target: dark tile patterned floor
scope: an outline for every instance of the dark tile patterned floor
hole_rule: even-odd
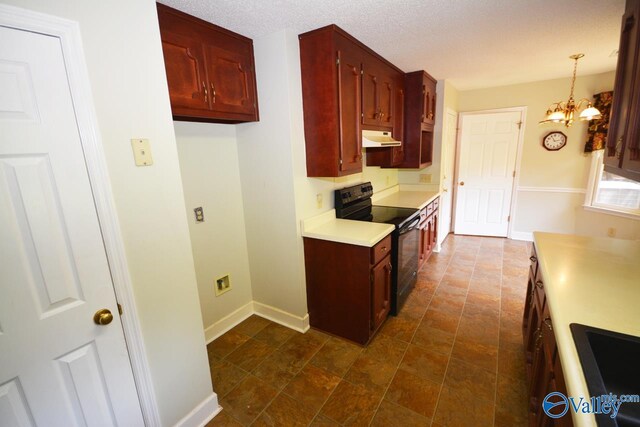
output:
[[[372,342],[365,348],[314,330],[301,334],[257,316],[252,316],[208,345],[212,382],[223,410],[207,425],[212,426],[330,426],[344,425],[464,427],[471,426],[523,426],[527,424],[526,389],[520,324],[526,289],[529,247],[527,243],[503,239],[449,235],[440,253],[434,253],[419,273],[418,283],[399,316],[389,318]]]

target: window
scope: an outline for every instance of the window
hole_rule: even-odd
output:
[[[603,170],[603,150],[593,153],[593,159],[590,185],[586,196],[585,207],[594,209],[607,211],[611,213],[618,213],[627,216],[640,217],[640,183]]]

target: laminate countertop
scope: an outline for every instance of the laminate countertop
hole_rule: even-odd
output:
[[[378,197],[374,196],[373,201],[374,205],[387,206],[421,209],[431,202],[441,194],[435,191],[414,191],[396,190],[398,191],[387,193],[388,194],[383,193]]]
[[[372,222],[338,219],[335,216],[335,210],[331,210],[302,222],[302,236],[324,240],[369,247],[372,247],[393,231],[396,227],[392,224],[376,223]]]
[[[577,323],[640,337],[640,242],[636,241],[534,232],[534,238],[539,264],[544,281],[545,292],[567,387],[569,396],[590,396],[569,325]],[[589,414],[576,414],[571,411],[575,426],[596,426],[595,416]]]

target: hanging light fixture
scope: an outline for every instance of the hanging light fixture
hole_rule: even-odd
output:
[[[543,119],[539,122],[540,124],[549,123],[564,123],[565,127],[570,127],[574,120],[574,116],[575,112],[580,110],[583,104],[586,103],[586,108],[580,112],[579,119],[583,121],[587,121],[601,118],[601,114],[599,110],[592,105],[591,101],[585,98],[581,99],[576,105],[574,98],[574,89],[576,76],[577,64],[578,60],[585,55],[580,53],[572,55],[568,58],[575,60],[569,100],[565,101],[557,102],[550,105]]]

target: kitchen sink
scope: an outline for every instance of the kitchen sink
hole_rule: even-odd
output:
[[[590,395],[597,396],[613,394],[618,396],[625,395],[640,395],[640,338],[584,325],[573,323],[570,327],[585,377]],[[621,404],[616,418],[612,419],[609,414],[595,414],[598,426],[628,427],[629,426],[640,427],[640,403],[625,402]]]

